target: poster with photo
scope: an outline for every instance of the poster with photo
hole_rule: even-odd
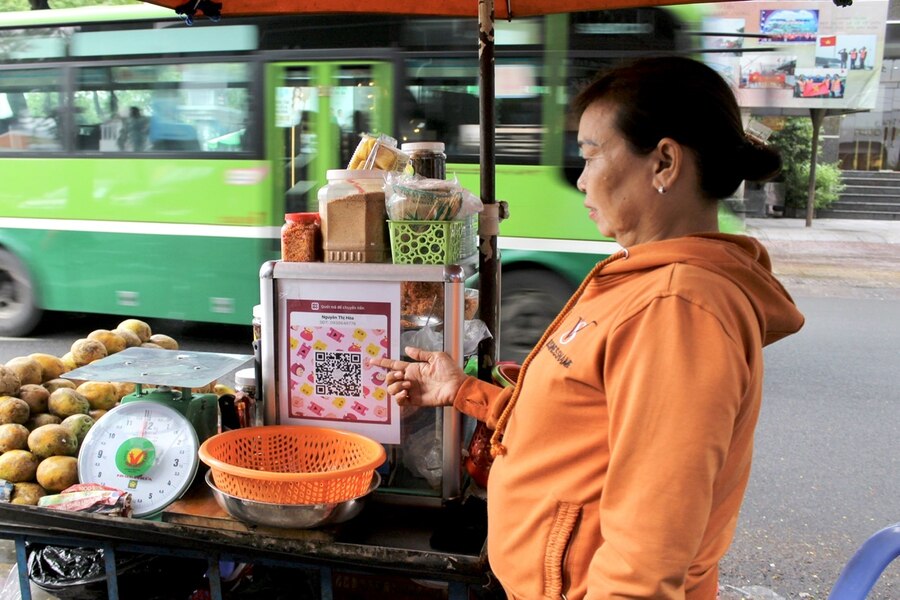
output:
[[[365,435],[383,443],[400,443],[399,407],[387,392],[384,368],[371,364],[372,359],[399,355],[399,284],[359,283],[346,286],[347,282],[313,282],[304,283],[303,292],[283,299],[280,339],[282,375],[279,380],[279,411],[281,423],[332,427]]]
[[[766,53],[762,54],[751,54],[742,57],[740,63],[740,75],[739,88],[763,89],[765,88],[784,89],[790,88],[790,79],[794,73],[796,62],[796,56],[780,55]]]
[[[853,71],[862,70],[873,70],[875,62],[875,57],[873,51],[877,44],[876,35],[863,35],[837,34],[828,36],[820,36],[816,48],[815,61],[816,67],[829,68],[835,68]]]
[[[702,45],[704,49],[711,50],[732,50],[739,51],[743,46],[743,37],[739,36],[730,36],[727,34],[745,34],[746,24],[745,19],[739,18],[724,18],[710,17],[702,19],[702,31],[705,35],[702,39]]]
[[[793,97],[808,99],[843,99],[847,84],[847,69],[817,69],[796,69],[793,85]]]
[[[764,9],[759,12],[760,33],[766,35],[767,42],[790,43],[811,43],[816,41],[819,25],[819,11],[815,9]]]

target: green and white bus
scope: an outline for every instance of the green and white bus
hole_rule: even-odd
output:
[[[25,335],[46,311],[69,311],[244,324],[258,300],[258,273],[262,262],[277,257],[283,213],[317,209],[315,196],[327,169],[344,168],[362,132],[384,132],[402,141],[442,140],[447,147],[448,174],[476,193],[479,189],[477,52],[473,20],[340,15],[226,19],[187,26],[170,11],[147,5],[0,13],[0,313],[0,335]],[[575,138],[577,126],[565,110],[572,92],[604,63],[635,53],[683,50],[683,33],[672,12],[648,8],[551,16],[497,23],[496,196],[508,203],[511,217],[502,224],[499,245],[502,250],[501,359],[521,359],[590,267],[616,247],[598,236],[574,185],[581,168]]]

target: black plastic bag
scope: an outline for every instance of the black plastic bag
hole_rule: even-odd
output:
[[[28,576],[36,586],[62,600],[104,600],[108,598],[103,549],[79,547],[28,545]],[[116,568],[119,597],[131,600],[175,600],[179,598],[187,598],[191,591],[201,584],[208,564],[203,560],[156,555],[116,552]]]

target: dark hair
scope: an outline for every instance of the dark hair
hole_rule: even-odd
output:
[[[645,155],[653,150],[662,138],[671,138],[694,151],[698,165],[700,185],[704,194],[711,199],[721,199],[730,196],[743,180],[764,181],[777,175],[781,169],[781,157],[777,151],[747,137],[744,130],[739,109],[732,90],[717,72],[700,62],[684,57],[666,56],[639,59],[602,73],[575,98],[573,107],[579,116],[594,102],[608,101],[617,106],[615,124],[634,152]]]

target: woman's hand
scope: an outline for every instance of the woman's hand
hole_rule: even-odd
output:
[[[416,362],[409,362],[384,358],[371,360],[372,364],[390,369],[386,376],[387,390],[400,405],[413,405],[430,407],[451,406],[457,391],[466,377],[465,373],[449,355],[443,352],[432,352],[413,347],[405,347],[406,354]]]

